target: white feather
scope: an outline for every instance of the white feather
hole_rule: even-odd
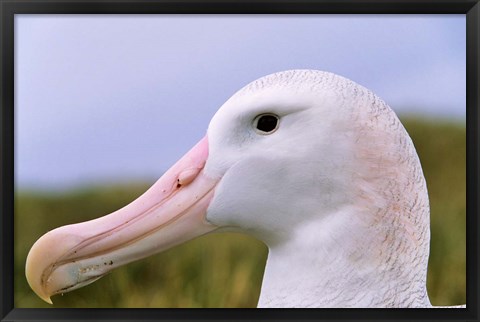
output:
[[[246,86],[225,103],[212,119],[208,130],[210,154],[205,170],[209,175],[222,178],[207,213],[209,221],[226,229],[246,232],[264,241],[270,248],[258,307],[431,307],[426,288],[426,278],[430,239],[428,194],[420,162],[411,139],[393,111],[380,99],[367,89],[347,79],[331,73],[307,70],[293,70],[266,76]],[[273,113],[280,117],[279,129],[269,135],[258,135],[253,126],[253,120],[261,113]]]

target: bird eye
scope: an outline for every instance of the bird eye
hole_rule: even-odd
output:
[[[277,116],[273,114],[262,114],[257,116],[254,120],[254,126],[259,134],[269,134],[275,131],[278,127],[279,120],[278,116]]]

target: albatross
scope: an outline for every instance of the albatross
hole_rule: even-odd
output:
[[[429,202],[426,184],[419,159],[411,139],[392,109],[372,92],[350,80],[332,73],[313,70],[291,70],[265,76],[245,86],[224,103],[211,120],[206,135],[139,198],[115,212],[91,221],[64,226],[46,233],[32,246],[26,261],[26,275],[29,285],[38,296],[50,304],[52,295],[68,292],[92,283],[117,267],[143,258],[207,233],[231,231],[246,233],[264,242],[269,250],[258,307],[432,307],[427,293],[426,284],[430,237]]]

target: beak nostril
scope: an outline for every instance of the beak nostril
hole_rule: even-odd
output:
[[[179,173],[177,180],[177,186],[175,187],[179,188],[184,185],[188,185],[190,183],[197,177],[200,172],[202,168],[188,168],[190,169],[186,169]]]

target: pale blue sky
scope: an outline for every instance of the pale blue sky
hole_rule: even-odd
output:
[[[442,118],[465,119],[466,62],[465,15],[288,15],[224,16],[202,15],[15,15],[15,172],[17,188],[61,189],[73,186],[133,179],[155,180],[204,135],[210,119],[223,102],[244,85],[264,75],[288,69],[308,68],[330,71],[349,78],[372,90],[381,97],[399,114],[412,113]]]

